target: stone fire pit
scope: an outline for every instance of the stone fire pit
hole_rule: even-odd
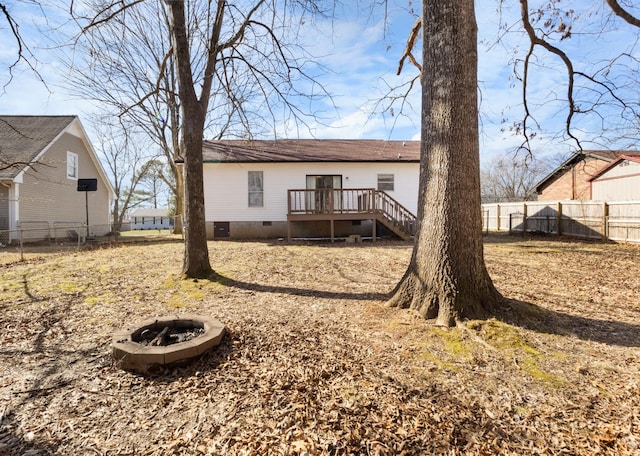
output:
[[[146,373],[153,367],[159,366],[164,367],[186,363],[204,353],[221,342],[225,329],[222,323],[214,319],[197,315],[183,315],[154,318],[126,328],[114,333],[112,341],[112,354],[117,364],[123,369],[142,373]]]

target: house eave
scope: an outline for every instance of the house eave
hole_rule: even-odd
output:
[[[356,163],[360,164],[365,163],[419,163],[419,160],[203,160],[204,164],[260,164],[276,163],[279,164],[286,163],[290,164],[303,163]]]
[[[550,173],[534,186],[534,190],[536,194],[539,194],[565,170],[569,167],[587,158],[593,158],[605,161],[610,163],[616,159],[614,159],[606,156],[595,151],[581,151],[575,153]]]
[[[616,159],[603,167],[586,181],[591,182],[597,179],[612,169],[617,166],[623,161],[627,160],[628,161],[632,161],[640,164],[640,157],[631,155],[621,155]]]

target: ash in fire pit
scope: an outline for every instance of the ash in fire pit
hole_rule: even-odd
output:
[[[188,341],[205,333],[204,327],[173,327],[165,326],[162,330],[144,329],[140,334],[139,338],[132,338],[133,341],[145,346],[165,346]]]
[[[177,364],[183,364],[199,356],[221,342],[225,329],[223,324],[214,319],[196,315],[187,315],[179,317],[164,317],[143,322],[136,326],[124,329],[114,334],[112,344],[113,356],[119,366],[124,369],[144,373],[155,366],[167,366]]]

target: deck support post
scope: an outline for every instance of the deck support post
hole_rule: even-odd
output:
[[[376,240],[376,218],[372,219],[372,241],[375,242]]]
[[[334,240],[334,220],[332,217],[330,220],[330,227],[331,241],[333,244]]]

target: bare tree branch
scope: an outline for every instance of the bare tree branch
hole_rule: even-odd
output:
[[[619,4],[617,0],[606,0],[606,2],[613,12],[613,13],[624,20],[628,23],[636,27],[640,27],[640,20],[631,14],[627,11]]]
[[[422,17],[418,17],[415,21],[412,27],[407,40],[407,44],[399,61],[399,64],[396,75],[400,75],[402,71],[405,59],[408,58],[418,70],[421,74],[422,70],[422,66],[415,58],[412,53],[419,33],[422,28]]]
[[[18,46],[18,56],[21,57],[23,49],[23,40],[20,34],[18,29],[18,25],[9,12],[6,6],[2,3],[0,3],[0,10],[4,16],[15,39]]]
[[[579,139],[572,132],[571,126],[572,119],[577,110],[574,99],[574,93],[575,73],[572,61],[568,57],[565,52],[541,38],[537,36],[529,18],[529,9],[528,0],[520,0],[521,8],[521,19],[525,30],[530,40],[530,46],[525,58],[524,64],[523,85],[523,103],[525,111],[525,116],[523,120],[524,148],[530,151],[529,140],[527,132],[527,122],[531,115],[528,105],[527,96],[527,92],[530,64],[530,60],[533,55],[536,46],[540,46],[561,59],[567,71],[567,100],[569,105],[568,113],[565,122],[565,131],[567,135],[575,141],[579,149],[582,149]]]
[[[219,52],[220,43],[219,45],[221,31],[222,29],[226,3],[226,0],[219,0],[217,6],[216,13],[212,31],[209,43],[209,53],[205,70],[200,100],[204,112],[206,112],[208,104],[217,61],[217,55]],[[240,27],[239,32],[244,33],[245,26]],[[257,5],[253,12],[257,9],[259,5]]]
[[[95,14],[88,24],[82,28],[83,33],[92,28],[108,22],[128,9],[133,7],[138,4],[143,2],[146,0],[135,0],[132,2],[127,4],[122,0],[116,2],[107,4]],[[114,11],[109,11],[119,4],[123,5]],[[73,2],[71,2],[70,9],[71,14],[73,15]]]
[[[17,66],[21,61],[26,63],[26,64],[32,72],[45,87],[48,91],[49,87],[40,73],[32,60],[37,61],[20,32],[19,25],[4,3],[0,3],[0,11],[5,19],[11,34],[15,40],[18,48],[16,58],[8,67],[9,77],[3,87],[6,91],[7,86],[13,81],[13,73]]]

